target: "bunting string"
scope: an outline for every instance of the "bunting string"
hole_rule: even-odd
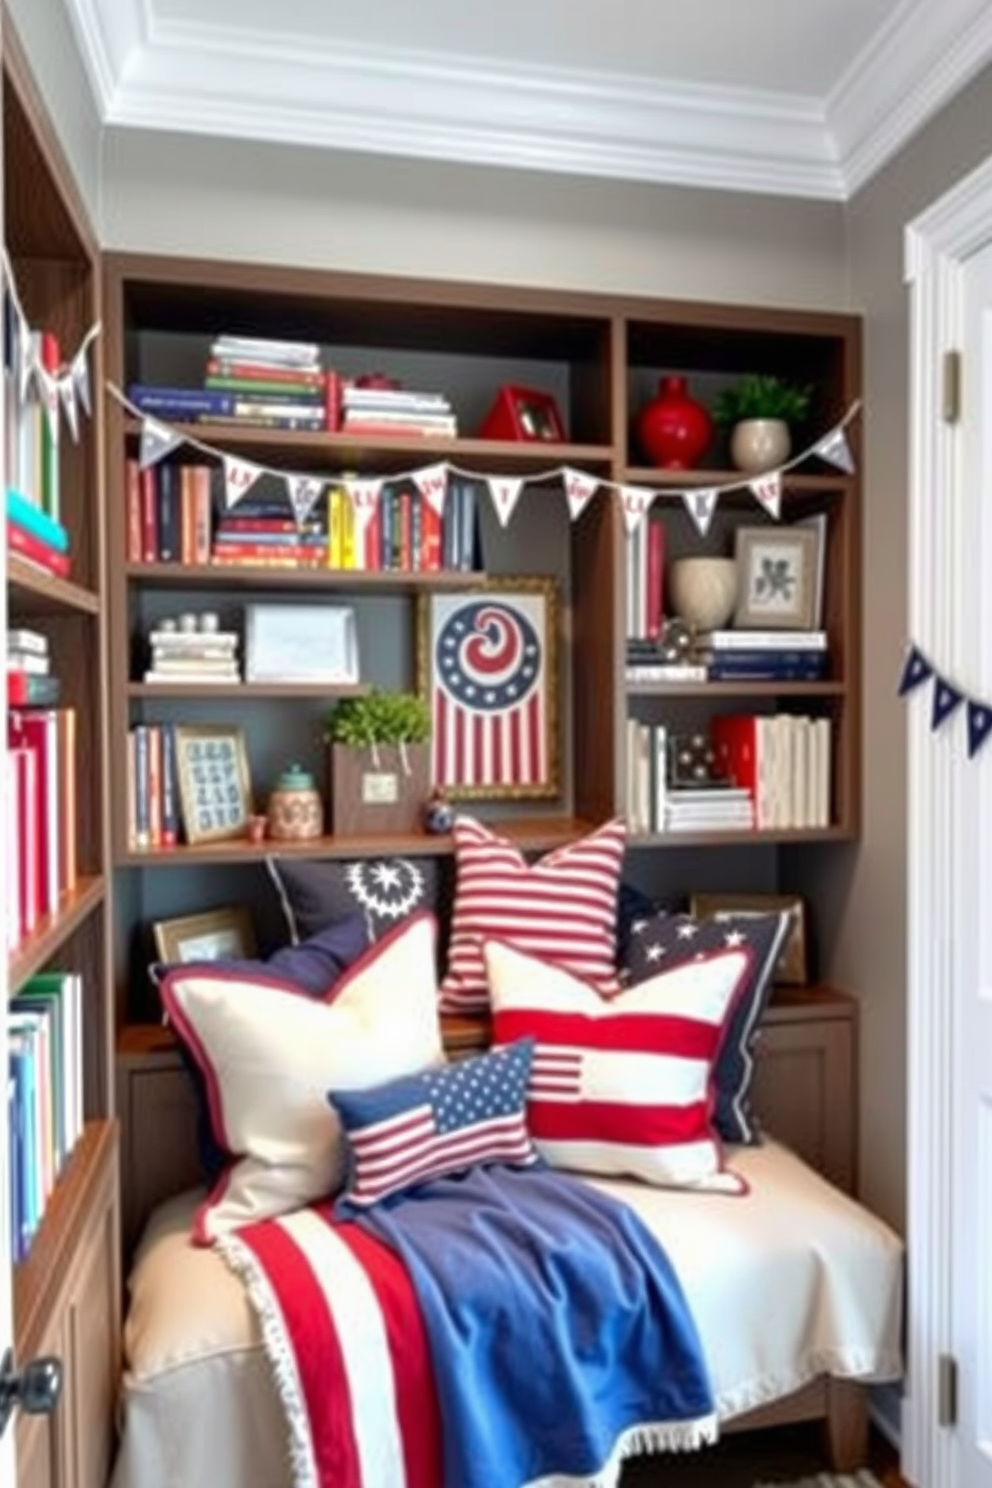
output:
[[[973,759],[986,742],[992,732],[992,705],[972,696],[936,669],[916,643],[911,643],[901,676],[898,691],[900,696],[906,696],[917,691],[927,683],[931,689],[930,714],[930,730],[935,733],[964,705],[966,725],[968,759]]]
[[[110,380],[106,391],[141,425],[140,465],[146,469],[183,444],[224,465],[227,508],[234,507],[261,475],[273,476],[283,481],[298,524],[306,519],[326,485],[345,486],[358,513],[374,507],[384,482],[412,481],[437,511],[442,506],[448,474],[487,485],[496,516],[504,528],[510,523],[525,486],[562,482],[571,519],[575,521],[598,490],[613,490],[620,500],[627,534],[633,535],[656,499],[681,500],[701,537],[707,534],[721,496],[731,491],[749,490],[763,510],[776,521],[780,520],[783,477],[813,455],[850,474],[856,468],[845,430],[860,411],[861,400],[854,400],[840,420],[822,436],[775,469],[756,476],[748,475],[713,486],[661,487],[633,486],[565,465],[550,466],[519,478],[468,468],[447,459],[373,478],[333,477],[324,472],[281,469],[239,458],[197,437],[186,425],[174,425],[142,411]]]
[[[33,381],[46,415],[51,436],[57,440],[60,409],[75,443],[78,439],[80,410],[88,417],[92,415],[92,402],[89,357],[90,348],[101,332],[101,324],[97,320],[85,334],[70,358],[61,357],[57,366],[46,367],[40,347],[41,339],[34,331],[24,311],[7,249],[0,249],[0,274],[9,300],[13,325],[11,329],[17,361],[19,403],[24,404]]]

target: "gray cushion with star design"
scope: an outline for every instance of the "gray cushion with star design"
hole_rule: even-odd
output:
[[[424,857],[313,861],[286,856],[268,856],[267,865],[281,901],[290,937],[294,942],[305,940],[356,911],[363,914],[370,941],[376,940],[414,912],[427,909],[435,913],[443,930],[448,918],[445,902],[451,895],[437,859]]]
[[[789,928],[789,912],[723,917],[701,921],[689,915],[657,911],[652,916],[634,920],[623,966],[626,984],[632,985],[697,958],[734,946],[745,946],[751,951],[751,969],[731,1012],[715,1070],[715,1124],[721,1137],[728,1142],[755,1144],[761,1139],[750,1101],[754,1042],[772,985],[772,974]]]

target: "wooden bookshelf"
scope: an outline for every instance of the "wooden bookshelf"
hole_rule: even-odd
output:
[[[326,591],[406,594],[436,590],[464,590],[475,586],[487,576],[480,572],[369,572],[331,569],[317,566],[295,568],[244,564],[217,565],[159,564],[126,564],[123,570],[127,579],[145,587],[176,589],[264,589],[272,591]]]
[[[46,573],[15,554],[9,554],[8,559],[8,586],[9,606],[20,614],[34,616],[64,613],[96,616],[100,613],[101,599],[97,593],[80,585]]]
[[[743,679],[739,681],[716,681],[696,682],[660,681],[626,682],[626,691],[629,698],[644,697],[675,698],[699,698],[703,699],[749,697],[759,699],[844,698],[847,690],[845,684],[839,681],[786,682],[752,681]]]
[[[79,878],[74,890],[64,896],[56,913],[44,916],[36,927],[16,948],[8,957],[8,979],[9,995],[14,996],[29,978],[51,961],[94,911],[102,910],[106,893],[106,883],[102,873]]]

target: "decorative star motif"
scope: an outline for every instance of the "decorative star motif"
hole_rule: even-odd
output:
[[[734,930],[726,934],[724,938],[725,945],[729,948],[737,948],[747,943],[746,935],[741,930]]]
[[[633,921],[631,927],[631,933],[635,935],[641,935],[649,923],[647,919],[641,918]]]
[[[698,932],[698,926],[691,923],[685,923],[680,925],[677,932],[680,939],[690,940],[694,938]]]
[[[657,943],[653,943],[646,948],[645,957],[648,962],[655,962],[661,959],[665,953],[663,947]]]

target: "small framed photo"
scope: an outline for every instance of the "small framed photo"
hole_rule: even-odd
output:
[[[556,798],[560,793],[557,694],[558,666],[558,611],[556,578],[540,577],[482,580],[467,592],[422,594],[418,614],[418,686],[430,703],[432,723],[432,783],[453,799],[505,799]]]
[[[812,527],[781,527],[762,526],[737,528],[735,554],[738,573],[738,594],[734,623],[737,628],[803,630],[817,628],[817,612],[820,530]]]
[[[180,725],[175,728],[176,764],[179,796],[186,841],[192,843],[235,838],[245,834],[249,816],[253,813],[247,754],[243,729],[224,725]]]
[[[257,603],[246,606],[245,681],[250,682],[286,681],[326,683],[330,685],[357,684],[359,680],[359,661],[355,611],[349,606],[334,604],[297,604]]]
[[[542,390],[507,384],[500,387],[493,405],[483,424],[480,433],[483,438],[540,442],[562,442],[565,438],[564,426],[555,398]]]
[[[719,919],[734,916],[756,915],[786,911],[789,915],[789,929],[773,974],[774,983],[803,986],[808,980],[805,902],[800,896],[755,893],[727,894],[700,894],[691,895],[690,912],[694,917]]]
[[[173,964],[222,959],[251,959],[257,955],[257,947],[253,924],[249,910],[243,906],[233,906],[153,923],[153,932],[156,952],[160,961]]]

